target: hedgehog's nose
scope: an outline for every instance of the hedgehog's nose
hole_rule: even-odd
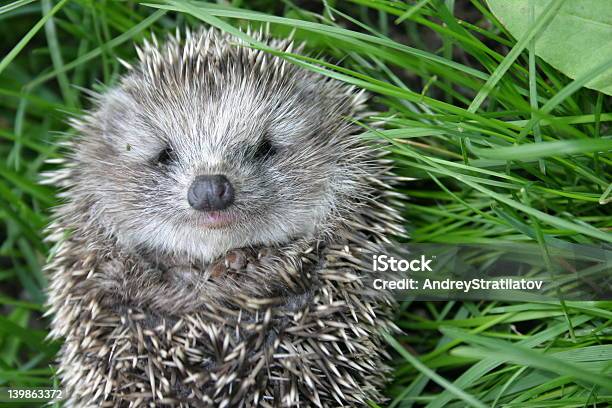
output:
[[[233,203],[234,197],[234,191],[233,187],[227,178],[223,175],[200,175],[195,178],[188,190],[187,199],[191,207],[197,210],[203,211],[222,210],[228,207]]]

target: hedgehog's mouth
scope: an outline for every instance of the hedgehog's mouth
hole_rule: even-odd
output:
[[[197,226],[210,229],[218,229],[226,227],[232,224],[236,221],[236,216],[231,213],[222,211],[211,211],[200,214],[197,218]]]

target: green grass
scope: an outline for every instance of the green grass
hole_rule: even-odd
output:
[[[178,27],[209,24],[242,36],[254,47],[267,48],[237,31],[238,26],[269,24],[273,34],[282,38],[295,29],[295,39],[306,42],[309,57],[275,52],[296,64],[369,90],[376,113],[366,124],[385,123],[365,136],[388,140],[399,174],[418,179],[397,188],[409,198],[404,210],[413,242],[483,244],[538,242],[545,257],[547,248],[565,249],[574,244],[599,245],[612,243],[611,137],[612,98],[581,86],[611,67],[612,62],[593,68],[588,75],[572,81],[535,56],[534,47],[540,28],[558,11],[553,6],[543,18],[531,20],[530,32],[517,43],[488,11],[483,1],[432,0],[404,2],[385,0],[327,1],[305,9],[288,0],[236,0],[222,5],[180,1],[148,2],[21,0],[0,5],[0,158],[0,306],[0,386],[52,386],[56,380],[50,363],[59,346],[44,340],[48,321],[42,317],[46,279],[40,268],[51,250],[40,232],[55,201],[53,189],[37,184],[39,172],[54,167],[44,161],[58,157],[58,142],[73,135],[65,121],[89,105],[84,88],[103,89],[123,72],[117,57],[130,61],[136,56],[132,44],[155,33],[158,38]],[[395,377],[387,391],[389,407],[462,407],[466,406],[545,407],[603,407],[612,403],[612,302],[521,303],[451,302],[404,302],[397,322],[405,334],[388,339],[394,357]]]

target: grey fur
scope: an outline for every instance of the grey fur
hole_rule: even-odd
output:
[[[359,128],[346,118],[361,115],[366,97],[361,92],[241,44],[239,40],[211,29],[169,38],[165,45],[147,44],[139,52],[140,62],[126,73],[116,87],[97,97],[95,109],[73,124],[79,133],[64,168],[48,176],[48,181],[62,186],[65,202],[56,211],[48,239],[59,244],[48,269],[50,273],[49,306],[53,316],[52,337],[66,339],[58,360],[68,407],[122,406],[354,406],[382,398],[379,390],[387,374],[379,331],[395,329],[388,319],[393,303],[387,293],[368,290],[363,281],[369,269],[361,254],[404,232],[388,184],[394,181],[385,162],[358,138]],[[190,209],[185,198],[190,181],[199,174],[225,173],[236,189],[235,203],[224,213],[232,216],[228,225],[212,228],[206,214]],[[256,158],[254,152],[263,138],[269,139],[278,153]],[[159,166],[154,159],[170,144],[173,162]],[[292,50],[290,41],[266,40],[272,48]]]

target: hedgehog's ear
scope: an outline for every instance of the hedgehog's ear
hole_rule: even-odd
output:
[[[298,87],[301,97],[308,102],[314,104],[311,106],[318,106],[317,102],[323,97],[319,84],[315,81],[307,80],[303,80],[298,83]]]
[[[129,126],[135,124],[135,114],[136,110],[135,102],[129,94],[120,89],[113,89],[103,94],[98,103],[98,109],[96,114],[99,125],[99,129],[103,138],[112,141],[125,136]]]
[[[332,107],[335,109],[340,109],[346,116],[350,113],[356,105],[354,101],[355,97],[353,88],[343,85],[338,82],[331,81],[325,78],[318,78],[315,80],[309,79],[300,82],[299,88],[302,98],[308,102],[309,106],[317,106],[325,111],[329,111],[328,107]]]

